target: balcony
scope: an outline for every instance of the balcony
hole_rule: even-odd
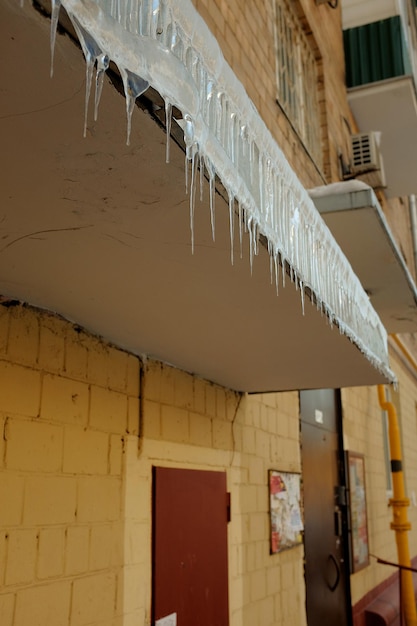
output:
[[[417,142],[417,113],[415,56],[416,46],[416,25],[414,1],[392,2],[385,1],[356,3],[352,0],[344,0],[343,9],[344,40],[346,64],[346,78],[349,102],[360,132],[381,131],[381,148],[387,184],[386,192],[389,198],[412,194],[417,191],[415,146]]]
[[[369,296],[371,302],[389,333],[415,333],[417,329],[417,288],[386,220],[373,189],[361,181],[352,181],[336,183],[310,190],[310,194],[317,208],[350,262],[355,272]]]

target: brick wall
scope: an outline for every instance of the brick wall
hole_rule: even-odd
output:
[[[108,623],[122,611],[120,595],[123,585],[124,546],[123,539],[123,452],[128,434],[137,432],[139,364],[137,359],[102,343],[60,319],[22,306],[8,308],[1,306],[0,311],[0,503],[0,623],[4,626],[52,626]]]
[[[291,623],[305,625],[303,561],[303,546],[277,555],[269,555],[269,522],[268,469],[300,470],[298,407],[298,393],[242,396],[158,362],[147,361],[142,364],[141,399],[139,394],[140,360],[105,343],[61,319],[27,306],[0,307],[0,588],[0,626],[122,626],[150,624],[151,590],[151,480],[153,464],[225,471],[232,504],[232,519],[228,528],[229,552],[229,594],[231,626],[283,626]]]
[[[256,626],[298,624],[305,624],[303,564],[303,551],[301,547],[273,556],[269,555],[269,518],[268,469],[300,470],[298,403],[298,393],[243,396],[191,376],[174,368],[150,361],[144,365],[143,380],[143,439],[140,458],[141,474],[149,478],[151,465],[175,466],[226,471],[232,506],[232,519],[229,525],[229,595],[231,626],[245,624]]]
[[[388,501],[392,495],[387,493],[386,472],[383,444],[382,413],[379,405],[376,387],[342,389],[345,448],[365,454],[366,474],[366,487],[369,541],[370,552],[380,558],[398,563],[395,534],[390,527],[393,513]],[[405,363],[396,350],[391,349],[391,363],[398,377],[398,391],[392,391],[392,400],[397,411],[402,438],[403,462],[406,494],[410,497],[417,488],[417,465],[415,457],[417,446],[417,433],[416,406],[417,399],[416,382],[416,372]],[[356,605],[364,596],[391,575],[396,570],[387,566],[377,564],[372,557],[369,566],[351,576],[352,605]],[[417,554],[416,532],[412,531],[408,534],[411,559]],[[413,502],[407,512],[414,530],[417,526],[417,509]]]

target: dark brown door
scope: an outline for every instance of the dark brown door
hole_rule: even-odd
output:
[[[227,541],[228,503],[225,472],[216,472],[155,467],[153,479],[153,624],[175,624],[179,626],[228,626],[228,586]]]
[[[322,626],[326,624],[336,624],[340,626],[348,626],[352,623],[351,616],[348,553],[347,516],[345,492],[343,453],[341,442],[341,420],[340,395],[337,390],[300,391],[301,430],[305,536],[305,566],[307,621],[309,626]]]

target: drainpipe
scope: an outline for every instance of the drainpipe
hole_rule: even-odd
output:
[[[417,207],[416,196],[413,194],[409,196],[410,221],[413,247],[414,265],[415,274],[417,275]]]
[[[391,466],[393,489],[393,498],[389,499],[393,510],[393,520],[390,527],[395,531],[397,548],[398,563],[404,566],[411,567],[408,538],[407,532],[412,528],[407,516],[407,508],[411,502],[405,495],[405,491],[402,462],[400,435],[396,410],[392,402],[386,400],[385,385],[378,385],[378,397],[381,408],[388,412],[389,435],[391,458]],[[401,576],[401,602],[404,612],[406,626],[417,626],[417,617],[412,571],[402,570],[399,575]]]

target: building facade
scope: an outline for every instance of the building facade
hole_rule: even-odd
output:
[[[132,34],[124,10],[133,3],[63,1],[55,44],[53,82],[49,88],[49,8],[6,1],[1,8],[4,49],[15,64],[7,76],[2,124],[8,143],[2,180],[4,206],[0,322],[0,623],[5,626],[74,626],[187,625],[274,626],[332,623],[366,625],[377,600],[396,587],[396,568],[376,561],[398,562],[390,501],[393,497],[386,412],[380,406],[376,385],[398,381],[389,391],[400,425],[408,514],[413,530],[417,522],[417,348],[413,334],[417,320],[413,227],[413,190],[394,179],[381,142],[387,180],[380,185],[380,162],[360,171],[353,166],[352,137],[383,129],[368,127],[358,113],[356,85],[346,84],[347,30],[360,27],[354,20],[355,3],[273,0],[250,2],[207,0],[177,3],[184,31],[164,20],[171,2],[138,3],[149,16],[150,32]],[[297,499],[304,530],[293,518],[296,538],[281,550],[271,516],[271,470],[304,486]],[[273,239],[272,205],[285,216],[286,194],[276,195],[268,181],[277,167],[283,180],[297,179],[287,231],[281,248]],[[348,465],[349,453],[364,461],[365,521],[358,530],[353,520]],[[93,66],[107,70],[97,122],[87,98],[85,134],[82,138],[85,61],[87,57],[87,84]],[[340,202],[372,210],[382,228],[381,243],[367,221],[340,224],[331,209]],[[99,46],[96,25],[110,49],[143,56],[139,80],[128,68],[115,69]],[[181,68],[170,62],[164,75],[166,22],[177,57],[188,36],[191,42],[185,64],[197,85],[204,81],[206,101]],[[303,222],[323,233],[323,265],[314,246],[301,250]],[[352,276],[358,277],[371,302],[356,331],[354,300],[363,296]],[[200,102],[217,134],[204,145],[197,112]],[[205,210],[198,205],[197,152],[203,145]],[[229,119],[247,116],[251,123],[231,131],[221,115],[233,102],[240,103]],[[129,147],[125,146],[123,83],[132,114]],[[196,51],[206,50],[211,81],[204,78]],[[318,209],[303,216],[306,189]],[[265,159],[256,138],[258,125],[269,151]],[[170,164],[166,165],[165,127],[171,133]],[[239,145],[253,131],[250,158]],[[411,560],[417,555],[414,530],[408,533]],[[352,556],[353,536],[365,530],[358,541],[362,552]],[[337,272],[343,265],[339,244],[350,265],[341,279]],[[289,165],[274,162],[276,144]],[[188,171],[188,197],[184,191],[184,152]],[[382,329],[390,333],[384,362]],[[381,261],[377,254],[385,244],[392,254]],[[256,114],[240,93],[241,86],[255,106]],[[304,259],[314,278],[304,280]],[[369,204],[353,205],[364,192]],[[274,262],[283,267],[275,283]],[[185,92],[188,110],[178,110]],[[346,249],[338,230],[349,234]],[[365,238],[365,267],[376,271],[362,274]],[[210,241],[215,220],[216,247]],[[31,93],[30,107],[22,93]]]

